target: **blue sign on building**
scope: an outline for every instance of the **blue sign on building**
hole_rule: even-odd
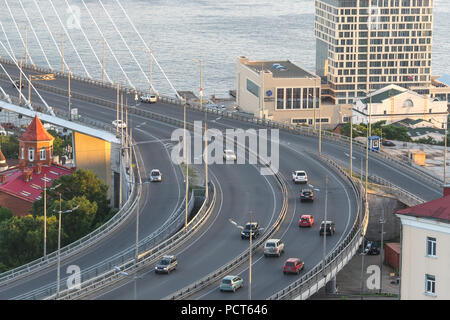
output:
[[[371,136],[367,139],[369,139],[369,150],[374,151],[378,151],[380,150],[380,146],[381,140],[379,136]]]

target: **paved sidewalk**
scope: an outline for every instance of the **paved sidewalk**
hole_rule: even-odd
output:
[[[338,274],[336,277],[337,294],[326,294],[324,287],[316,294],[309,299],[313,300],[337,299],[340,300],[346,299],[351,300],[360,300],[361,276],[361,257],[358,253],[350,261]],[[387,300],[398,300],[399,286],[394,279],[397,279],[397,277],[390,278],[390,274],[394,272],[392,268],[384,264],[382,272],[382,294],[378,296],[378,290],[373,289],[369,290],[366,284],[368,278],[371,274],[366,273],[368,266],[375,265],[379,267],[380,255],[374,256],[364,256],[364,283],[363,300],[370,300],[378,299]]]

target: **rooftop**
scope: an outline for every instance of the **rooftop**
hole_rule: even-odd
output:
[[[6,177],[6,181],[4,183],[0,183],[0,191],[17,197],[30,202],[33,202],[41,198],[41,194],[46,183],[47,187],[51,186],[54,180],[62,176],[72,174],[72,170],[68,168],[54,164],[50,166],[42,165],[42,169],[40,174],[37,174],[34,169],[29,182],[24,181],[23,172],[18,168],[13,168],[2,173]]]
[[[450,196],[440,198],[422,204],[397,211],[397,214],[412,216],[431,219],[448,222],[450,222]]]
[[[437,79],[435,80],[438,81],[447,86],[450,86],[450,75],[445,74],[443,75]]]
[[[381,103],[385,100],[390,98],[390,97],[398,95],[405,92],[406,91],[402,91],[392,88],[391,89],[381,92],[378,93],[376,92],[372,95],[368,97],[361,100],[364,104],[371,103]]]
[[[37,116],[35,116],[30,124],[22,135],[19,140],[24,141],[53,141],[54,137],[48,133],[42,123]]]
[[[288,60],[283,61],[279,60],[280,61],[250,61],[245,65],[254,71],[259,72],[264,71],[268,71],[272,73],[274,78],[317,78],[319,77],[299,67],[293,63]]]

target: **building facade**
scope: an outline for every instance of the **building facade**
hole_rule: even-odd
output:
[[[412,120],[423,120],[427,122],[429,127],[433,127],[437,129],[444,129],[447,122],[448,109],[446,101],[441,101],[437,99],[432,99],[421,95],[415,92],[396,85],[389,85],[370,94],[366,97],[362,99],[357,99],[353,109],[353,123],[368,123],[370,114],[371,119],[371,123],[384,120],[389,124],[407,119]]]
[[[389,84],[396,84],[403,87],[427,87],[431,82],[431,77],[433,21],[433,0],[315,0],[316,69],[316,73],[329,85],[327,89],[335,103],[340,104],[353,103],[357,97],[364,97],[369,90],[381,88]]]
[[[402,225],[401,258],[401,300],[450,300],[450,294],[450,196],[447,196],[413,207],[404,209],[397,211],[397,215],[401,220]]]
[[[323,125],[336,124],[342,119],[340,108],[333,105],[321,106],[320,88],[321,84],[320,77],[308,72],[289,61],[251,61],[246,57],[239,57],[237,69],[237,83],[236,102],[241,111],[251,113],[255,116],[281,122],[302,125],[318,125],[321,120]]]

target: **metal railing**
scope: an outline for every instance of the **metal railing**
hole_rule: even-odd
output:
[[[405,204],[409,206],[414,206],[425,202],[425,200],[409,192],[390,182],[382,178],[375,175],[369,175],[368,180],[385,187],[385,191],[392,194],[400,201]]]
[[[93,278],[81,283],[80,288],[69,289],[63,290],[58,298],[54,294],[45,298],[48,299],[80,299],[89,297],[109,287],[124,281],[129,280],[129,275],[135,275],[141,270],[155,263],[164,255],[174,250],[189,240],[204,223],[207,219],[214,208],[216,200],[216,191],[214,183],[210,182],[209,187],[208,198],[206,198],[194,218],[190,220],[186,227],[181,229],[169,238],[153,247],[139,254],[137,264],[134,257],[116,266],[111,266],[111,269]]]
[[[150,249],[166,239],[176,232],[184,225],[185,219],[185,202],[183,202],[164,224],[145,238],[139,241],[139,252],[144,252]],[[80,282],[85,282],[96,277],[101,274],[109,271],[116,266],[122,265],[127,260],[134,259],[135,255],[136,246],[133,245],[101,262],[82,270]],[[31,299],[35,300],[40,299],[44,299],[49,296],[56,294],[56,283],[52,283],[13,298],[14,300],[25,299]],[[191,214],[195,203],[195,198],[194,193],[198,190],[193,190],[188,205],[188,214]],[[60,288],[65,288],[68,277],[60,280]]]
[[[356,252],[362,241],[367,229],[369,214],[368,206],[364,205],[362,208],[359,206],[356,218],[351,230],[342,242],[331,252],[326,256],[325,260],[320,262],[307,273],[298,280],[268,298],[270,300],[299,299],[303,300],[315,293],[337,274],[348,262]],[[334,161],[318,156],[317,159],[323,161],[349,183],[350,183],[354,191],[361,200],[366,205],[364,188],[361,183],[350,178],[345,170]],[[360,224],[361,214],[363,216]]]
[[[61,249],[61,260],[63,261],[69,258],[87,248],[113,232],[128,218],[135,207],[142,194],[141,190],[141,186],[135,187],[133,184],[129,198],[127,200],[119,211],[109,220],[101,226],[87,235]],[[12,282],[31,275],[31,274],[49,267],[57,263],[58,251],[51,252],[46,258],[42,257],[26,264],[0,274],[0,286],[4,286],[9,284]],[[139,163],[137,163],[137,172],[140,177],[139,167]],[[90,121],[93,126],[97,122]]]

